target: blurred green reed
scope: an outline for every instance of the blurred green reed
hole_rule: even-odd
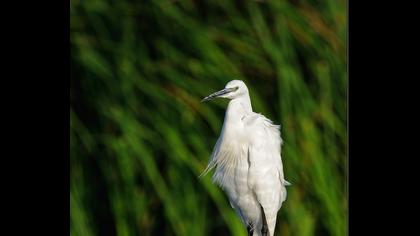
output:
[[[71,228],[70,235],[245,235],[245,229],[231,208],[223,192],[210,181],[211,174],[199,180],[198,175],[203,171],[220,131],[227,101],[219,100],[204,104],[200,103],[201,98],[221,88],[232,79],[243,79],[249,87],[254,110],[262,113],[280,125],[284,142],[282,154],[286,178],[293,184],[288,190],[288,197],[279,214],[275,235],[347,235],[347,204],[346,57],[346,1],[305,1],[187,1],[71,0],[70,4],[71,86],[70,119],[71,173],[70,184]]]

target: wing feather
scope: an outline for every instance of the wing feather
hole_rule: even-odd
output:
[[[250,165],[249,182],[251,183],[251,187],[258,201],[262,206],[268,227],[269,231],[269,235],[273,235],[276,222],[277,213],[286,197],[286,190],[285,186],[288,182],[284,178],[281,156],[281,150],[282,140],[280,136],[280,126],[274,124],[268,119],[262,115],[258,114],[255,114],[247,118],[246,123],[247,128],[252,135],[250,137],[249,151],[248,152]]]

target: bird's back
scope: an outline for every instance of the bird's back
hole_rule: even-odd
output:
[[[282,163],[280,155],[282,141],[280,135],[279,126],[275,125],[268,119],[262,115],[252,112],[241,117],[239,125],[237,122],[231,128],[228,124],[224,124],[221,135],[218,140],[213,151],[211,160],[206,171],[216,166],[216,170],[213,176],[213,180],[224,189],[228,196],[231,204],[241,218],[245,225],[252,223],[255,229],[254,234],[258,236],[265,216],[271,236],[274,229],[277,212],[280,208],[282,203],[286,199],[286,194]]]
[[[276,222],[277,213],[286,197],[286,188],[287,182],[284,178],[281,156],[281,150],[282,140],[280,134],[280,126],[274,124],[263,115],[253,113],[248,117],[244,121],[249,133],[251,134],[248,150],[248,161],[250,164],[248,178],[248,183],[261,207],[263,215],[261,217],[265,219],[269,231],[269,235],[273,235]]]
[[[255,174],[262,174],[267,171],[272,169],[277,172],[282,185],[286,185],[289,183],[284,179],[283,166],[281,156],[281,147],[283,143],[280,132],[280,125],[276,125],[270,120],[261,114],[253,113],[244,119],[245,126],[250,134],[249,149],[248,158],[253,167],[258,168]]]

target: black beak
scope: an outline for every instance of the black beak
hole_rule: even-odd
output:
[[[223,89],[208,96],[202,99],[201,102],[203,102],[208,101],[221,96],[225,94],[229,93],[236,90],[234,89],[236,88],[226,88],[224,89]]]

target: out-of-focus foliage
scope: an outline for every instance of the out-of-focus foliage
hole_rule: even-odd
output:
[[[293,185],[288,188],[288,198],[279,212],[275,235],[309,236],[314,235],[347,235],[347,190],[346,99],[346,2],[341,0],[305,1],[262,0],[258,1],[198,1],[70,0],[71,90],[70,115],[71,176],[70,181],[71,235],[245,235],[245,230],[220,189],[211,183],[210,175],[201,179],[197,177],[204,169],[221,128],[227,100],[220,100],[200,104],[201,98],[221,88],[231,79],[242,79],[248,85],[254,110],[263,114],[280,125],[284,142],[282,154],[285,176]]]

